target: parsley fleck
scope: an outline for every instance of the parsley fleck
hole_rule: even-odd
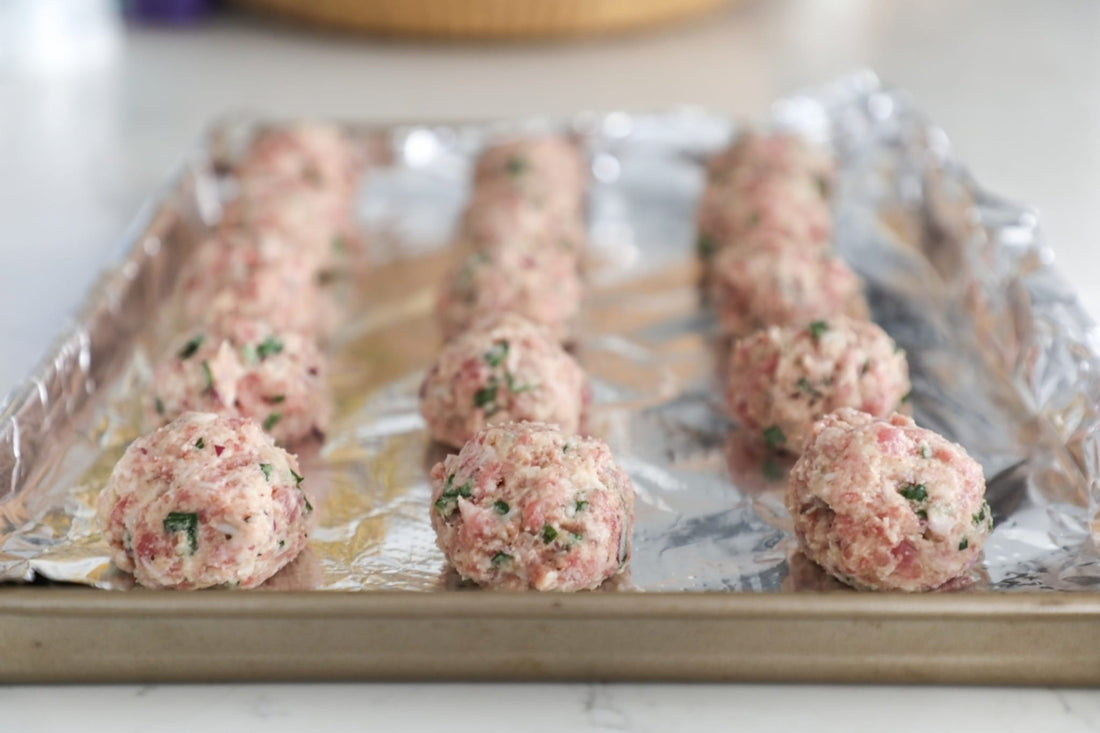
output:
[[[281,353],[284,347],[283,343],[274,337],[269,336],[256,347],[256,353],[261,360],[265,359],[269,356],[275,355]]]
[[[454,483],[455,474],[449,474],[446,479],[444,489],[434,504],[435,508],[445,516],[449,516],[454,509],[457,508],[457,501],[458,497],[469,498],[472,496],[472,481],[468,481],[461,486],[455,488]]]
[[[178,357],[182,360],[186,360],[195,354],[198,350],[203,342],[204,338],[204,334],[198,334],[187,341],[178,353]]]
[[[191,555],[197,550],[198,532],[198,514],[191,512],[169,512],[163,521],[164,530],[169,533],[186,532]]]
[[[501,551],[494,554],[491,559],[491,562],[494,567],[501,567],[504,563],[512,561],[513,556],[507,553]]]
[[[286,398],[284,394],[278,394],[266,398],[266,401],[272,404],[280,404],[284,402]]]
[[[302,495],[303,493],[303,498],[307,512],[313,512],[313,507],[310,502],[303,489]]]
[[[205,442],[203,437],[200,437],[194,444],[195,448],[202,450],[205,446]]]
[[[706,234],[702,233],[698,235],[696,242],[696,249],[699,256],[703,258],[710,258],[715,254],[717,247],[713,238]]]
[[[927,511],[923,509],[916,511],[916,515],[923,520],[927,520],[928,516]]]
[[[797,383],[797,386],[799,390],[812,397],[820,397],[821,394],[806,377],[800,377]]]
[[[501,515],[506,515],[510,511],[510,507],[508,503],[501,500],[496,500],[493,505],[495,512]]]
[[[265,419],[262,426],[265,431],[270,431],[281,419],[281,413],[277,412],[272,412]]]
[[[535,384],[516,385],[514,377],[510,372],[506,372],[505,376],[508,389],[512,394],[518,394],[536,389],[539,385]]]
[[[902,397],[899,404],[904,404],[910,401],[912,394],[911,390],[906,393]]]
[[[264,475],[266,480],[270,482],[272,467],[272,465],[267,463],[260,463],[259,466]]]
[[[778,462],[771,458],[768,458],[763,461],[761,466],[762,472],[765,478],[770,481],[779,481],[782,477],[782,470]]]
[[[815,341],[819,339],[828,328],[828,323],[823,320],[817,320],[810,323],[808,327],[810,334]]]
[[[929,446],[925,445],[921,445],[920,450],[920,454],[922,458],[927,459],[932,457],[932,452]]]
[[[781,428],[774,425],[763,431],[762,435],[767,445],[773,448],[778,447],[786,442],[786,438]]]
[[[958,550],[961,551],[966,550],[969,546],[969,542],[968,538],[964,537],[961,540],[958,545]]]
[[[481,408],[489,407],[485,411],[490,415],[496,412],[496,408],[495,404],[498,386],[495,378],[491,378],[486,386],[478,390],[474,396],[474,406]]]
[[[509,349],[509,341],[502,341],[494,344],[491,348],[484,353],[484,359],[489,366],[494,368],[500,365],[506,359]]]
[[[204,380],[204,392],[212,392],[214,388],[214,384],[213,375],[210,367],[208,361],[204,360],[201,363],[201,368],[203,372]]]
[[[906,500],[917,502],[924,502],[927,498],[927,491],[924,484],[914,484],[910,483],[905,485],[898,491]]]
[[[988,509],[988,505],[985,501],[983,504],[979,512],[979,513],[972,515],[972,522],[975,526],[979,526],[986,521],[986,510]]]
[[[298,474],[292,469],[290,469],[291,474],[294,479],[296,483],[296,487],[300,488],[304,478],[303,476]]]
[[[583,499],[575,500],[574,508],[575,512],[580,512],[586,510],[589,506],[589,502]]]
[[[506,169],[509,174],[513,176],[518,176],[523,174],[527,168],[527,163],[525,159],[519,156],[513,156],[506,162]]]
[[[164,404],[162,400],[159,396],[154,396],[154,408],[157,414],[161,416],[165,415],[165,408]]]
[[[866,359],[862,364],[860,373],[862,377],[862,375],[866,375],[870,369],[871,363],[870,359]]]
[[[280,549],[284,548],[286,543],[285,540],[279,540],[279,541],[278,545]]]
[[[558,536],[558,531],[548,524],[544,524],[541,534],[544,543],[548,544],[554,541]]]

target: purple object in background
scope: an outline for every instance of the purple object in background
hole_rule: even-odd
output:
[[[123,0],[122,7],[124,15],[129,19],[146,22],[152,22],[172,24],[189,24],[199,20],[209,13],[213,4],[212,0]]]

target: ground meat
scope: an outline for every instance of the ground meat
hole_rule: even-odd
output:
[[[824,250],[829,246],[831,234],[831,214],[827,203],[811,184],[802,179],[764,177],[720,185],[710,184],[704,192],[697,212],[698,226],[697,251],[705,263],[725,249],[735,248],[742,252],[758,249],[775,249],[784,245],[814,250]]]
[[[154,371],[152,400],[148,413],[155,423],[164,423],[190,410],[253,418],[281,444],[292,445],[322,437],[329,417],[329,408],[324,381],[325,361],[311,339],[292,332],[279,332],[263,322],[238,319],[191,330],[173,345]]]
[[[818,421],[791,473],[785,502],[793,518],[796,536],[803,551],[831,574],[855,588],[914,591],[935,589],[964,574],[979,558],[984,543],[992,527],[992,514],[984,499],[985,485],[981,466],[967,455],[964,449],[933,432],[916,426],[910,418],[897,414],[880,419],[847,407]]]
[[[260,584],[295,558],[305,547],[312,504],[303,487],[296,458],[281,449],[250,420],[203,413],[186,413],[170,424],[132,443],[115,467],[98,500],[97,520],[112,551],[114,563],[122,570],[130,573],[145,587],[191,589],[224,585],[251,588]]]
[[[483,586],[498,588],[572,591],[595,588],[621,570],[629,557],[632,536],[634,491],[628,475],[614,463],[608,447],[601,440],[566,434],[551,426],[537,423],[511,423],[484,429],[460,450],[432,468],[431,520],[441,549],[460,575]]]
[[[826,319],[841,315],[864,319],[868,317],[869,311],[859,279],[843,261],[827,253],[786,246],[777,250],[758,250],[746,252],[730,249],[721,252],[715,260],[711,286],[722,332],[738,338],[766,326],[803,325],[819,319]]]
[[[737,342],[729,363],[725,396],[728,407],[745,430],[777,449],[797,453],[817,420],[841,407],[852,407],[875,416],[885,416],[902,407],[910,391],[906,356],[890,337],[875,324],[843,317],[835,317],[796,327],[773,327],[755,332]]]
[[[430,368],[420,389],[420,410],[434,439],[443,443],[459,447],[487,425],[518,421],[534,421],[554,424],[567,433],[577,433],[590,398],[587,379],[579,364],[542,328],[515,314],[506,314],[488,322],[476,325],[445,346],[435,364]]]
[[[293,247],[276,235],[254,234],[241,231],[225,231],[203,243],[186,264],[180,279],[179,289],[183,314],[189,323],[242,319],[262,319],[276,329],[300,332],[321,340],[334,326],[334,304],[328,292],[317,284],[316,264],[306,251]]]
[[[736,179],[771,177],[803,178],[812,184],[822,198],[827,196],[835,174],[835,166],[831,156],[811,145],[808,141],[794,134],[778,132],[762,134],[750,132],[739,136],[733,145],[714,156],[707,163],[708,181],[719,184],[724,184]]]
[[[582,297],[582,289],[574,258],[568,253],[558,250],[526,251],[507,247],[493,251],[473,253],[463,258],[445,279],[436,304],[438,321],[446,339],[451,339],[477,321],[506,312],[516,313],[547,329],[553,339],[563,342],[572,339]]]
[[[546,203],[559,204],[573,215],[580,215],[587,179],[586,165],[576,145],[564,137],[551,135],[518,138],[495,143],[484,150],[477,160],[474,173],[474,187],[480,189],[505,189],[513,191],[530,200],[541,200]]]
[[[459,239],[479,250],[490,250],[502,247],[524,249],[558,249],[576,256],[584,250],[586,243],[586,232],[583,222],[577,213],[549,200],[536,200],[522,197],[512,190],[497,188],[477,188],[465,211],[460,228]]]
[[[348,140],[337,126],[320,123],[305,123],[284,128],[267,130],[259,133],[235,170],[241,179],[284,183],[349,192],[357,177],[357,158]]]

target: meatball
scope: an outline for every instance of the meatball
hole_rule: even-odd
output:
[[[477,160],[474,173],[474,184],[477,189],[502,188],[516,192],[524,198],[558,202],[574,213],[579,213],[586,186],[586,165],[576,145],[565,137],[552,135],[517,138],[492,144],[483,151]]]
[[[743,184],[711,185],[705,190],[697,212],[698,228],[697,250],[701,258],[708,261],[719,252],[729,248],[747,251],[758,249],[774,249],[780,246],[794,246],[821,251],[829,246],[831,234],[831,214],[827,204],[810,184],[801,179],[759,178]]]
[[[779,132],[760,134],[752,131],[740,136],[733,145],[710,158],[707,163],[708,180],[720,184],[736,179],[774,177],[802,178],[810,182],[823,198],[827,195],[835,175],[835,166],[831,157],[797,135]]]
[[[746,431],[764,439],[772,448],[798,453],[816,420],[841,407],[852,407],[875,416],[884,416],[902,407],[910,391],[906,356],[882,329],[873,323],[840,316],[799,327],[773,327],[755,332],[737,342],[729,363],[725,396],[728,407]]]
[[[794,520],[795,533],[802,551],[831,574],[856,588],[888,590],[920,591],[938,588],[964,574],[977,561],[993,523],[989,506],[984,500],[985,485],[981,466],[960,447],[933,432],[916,426],[910,418],[896,413],[884,419],[844,407],[816,423],[801,456],[792,469],[785,502]]]
[[[768,326],[800,325],[841,315],[864,319],[869,316],[869,309],[862,291],[861,281],[843,261],[826,252],[818,252],[792,247],[785,247],[775,250],[756,250],[743,253],[735,249],[724,250],[715,260],[712,287],[721,329],[726,334],[739,337]]]
[[[450,340],[476,322],[503,312],[514,312],[545,328],[554,339],[564,342],[572,338],[582,296],[582,287],[573,256],[560,250],[526,250],[504,248],[491,251],[476,252],[466,256],[446,278],[436,304],[438,320],[445,339]]]
[[[281,444],[290,445],[323,437],[329,417],[329,405],[324,380],[325,360],[311,340],[293,332],[280,333],[262,321],[239,320],[198,328],[187,333],[176,343],[154,370],[152,404],[148,413],[154,422],[163,423],[191,410],[253,418]]]
[[[556,249],[578,256],[586,245],[586,231],[579,215],[551,201],[539,201],[520,197],[514,191],[495,189],[479,189],[469,203],[463,216],[459,237],[479,250],[490,250],[499,248],[538,249]]]
[[[227,319],[262,319],[277,329],[300,332],[320,339],[330,332],[334,324],[334,303],[326,290],[317,284],[316,262],[306,251],[292,247],[278,236],[227,231],[203,243],[184,267],[179,286],[182,313],[188,322],[215,322]]]
[[[437,543],[459,575],[483,586],[498,588],[573,591],[594,588],[623,569],[630,553],[633,518],[634,491],[628,475],[614,463],[608,447],[598,439],[573,436],[541,423],[512,423],[485,428],[454,454],[432,468],[431,522],[437,534]]]
[[[420,410],[434,439],[458,448],[487,425],[516,421],[531,421],[555,424],[567,433],[578,433],[590,396],[587,379],[579,364],[540,327],[515,314],[506,314],[500,318],[476,325],[448,344],[428,372],[420,389]]]
[[[119,569],[132,573],[139,584],[152,588],[194,589],[223,585],[251,588],[259,585],[295,558],[306,545],[311,502],[303,487],[296,458],[278,447],[250,420],[204,413],[185,413],[168,425],[133,442],[116,465],[98,499],[97,520]]]
[[[246,152],[236,169],[238,176],[245,180],[262,180],[293,185],[331,188],[347,192],[353,186],[356,176],[356,158],[346,137],[337,126],[321,123],[303,123],[284,128],[266,130],[258,134],[250,148]]]

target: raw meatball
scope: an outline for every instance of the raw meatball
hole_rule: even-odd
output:
[[[573,591],[594,588],[623,569],[630,553],[633,518],[634,491],[628,475],[614,463],[608,447],[600,440],[565,434],[552,426],[536,423],[513,423],[485,428],[455,454],[433,467],[430,515],[439,546],[461,577],[495,588]]]
[[[263,319],[276,329],[294,331],[320,339],[330,332],[334,324],[334,304],[326,290],[317,284],[317,263],[306,251],[292,247],[277,236],[236,231],[223,233],[203,243],[187,263],[180,277],[181,308],[188,322],[218,322],[228,319]]]
[[[917,591],[935,589],[965,573],[979,558],[984,543],[992,527],[992,514],[984,499],[985,485],[981,466],[967,455],[964,449],[933,432],[916,426],[909,417],[897,414],[880,419],[847,407],[818,421],[790,475],[785,503],[793,518],[797,540],[805,553],[832,575],[853,586],[866,589]]]
[[[329,411],[323,374],[325,362],[312,340],[292,332],[281,333],[260,321],[237,320],[223,324],[195,329],[175,344],[154,371],[151,419],[162,424],[190,410],[253,418],[281,444],[290,445],[309,439],[321,439],[327,426]]]
[[[260,133],[237,166],[237,173],[241,179],[260,180],[306,186],[331,188],[346,192],[355,184],[357,163],[356,156],[343,132],[337,126],[321,123],[303,123],[280,129],[267,130]]]
[[[831,234],[831,214],[827,204],[813,187],[803,179],[785,178],[756,178],[748,182],[708,186],[700,203],[697,215],[699,229],[697,247],[699,255],[706,261],[727,248],[735,248],[742,252],[758,249],[775,249],[781,246],[792,246],[821,251],[829,246]]]
[[[554,339],[563,342],[571,338],[580,308],[582,289],[574,258],[568,253],[558,250],[523,251],[519,249],[504,248],[493,251],[473,253],[464,258],[445,280],[436,305],[438,319],[445,338],[449,340],[480,320],[506,312],[513,312],[545,328]]]
[[[763,134],[750,132],[740,136],[733,145],[711,158],[707,164],[708,181],[725,183],[738,178],[782,177],[803,178],[812,184],[821,197],[826,197],[835,174],[835,166],[831,156],[811,145],[808,141],[794,134],[777,132]]]
[[[586,231],[578,214],[550,201],[540,201],[521,197],[513,191],[501,189],[478,189],[468,205],[461,224],[460,239],[471,244],[478,250],[490,250],[499,248],[536,249],[557,249],[577,256],[583,251],[586,241]]]
[[[133,442],[116,465],[98,500],[97,520],[112,551],[114,563],[145,587],[191,589],[223,585],[251,588],[259,585],[295,558],[306,545],[311,502],[303,487],[296,458],[278,447],[254,423],[246,419],[187,412],[172,423]]]
[[[777,250],[756,250],[743,253],[733,248],[720,253],[714,263],[713,294],[722,331],[736,338],[768,326],[800,325],[841,315],[862,319],[869,318],[869,309],[863,294],[860,280],[843,261],[825,252],[818,252],[792,247],[784,247]]]
[[[910,389],[906,356],[889,336],[874,323],[836,316],[799,327],[771,327],[741,339],[736,345],[729,364],[726,394],[727,405],[744,428],[777,449],[798,453],[816,420],[841,407],[852,407],[875,416],[884,416],[900,408],[907,399]]]
[[[547,135],[543,136],[518,138],[493,144],[482,152],[477,161],[474,173],[475,188],[505,188],[516,192],[528,199],[555,200],[574,213],[579,213],[586,186],[586,165],[576,145],[564,137]]]
[[[420,389],[420,410],[434,439],[458,448],[487,425],[526,420],[555,424],[567,433],[578,433],[590,396],[586,376],[575,360],[540,327],[515,314],[507,314],[492,321],[476,325],[444,347],[438,359],[428,372]]]

